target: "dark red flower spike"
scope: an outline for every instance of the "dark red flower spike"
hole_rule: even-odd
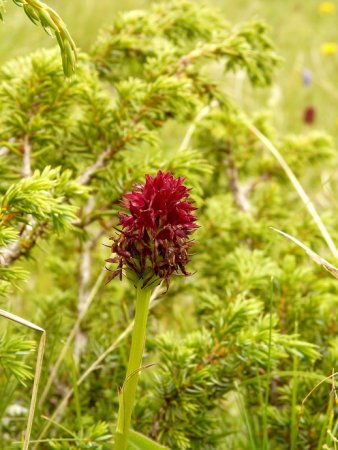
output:
[[[166,173],[159,171],[155,177],[147,175],[145,185],[137,184],[132,192],[124,195],[122,205],[128,212],[119,214],[121,229],[118,234],[110,238],[113,242],[111,247],[113,256],[106,261],[117,264],[117,268],[111,271],[109,281],[118,275],[122,275],[123,269],[128,269],[136,274],[137,278],[144,280],[144,287],[158,280],[165,279],[168,286],[171,275],[181,273],[187,276],[186,266],[189,260],[189,250],[193,243],[189,237],[197,227],[195,213],[196,209],[189,198],[190,189],[184,186],[184,177],[175,178],[170,171]]]

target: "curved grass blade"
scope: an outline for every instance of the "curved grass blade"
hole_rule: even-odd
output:
[[[11,313],[0,309],[0,316],[38,332],[41,333],[39,342],[37,358],[34,379],[31,399],[27,423],[25,435],[24,434],[23,450],[28,450],[30,441],[30,437],[32,428],[35,410],[37,398],[38,390],[42,367],[46,338],[46,333],[44,329],[33,323]]]
[[[300,241],[294,237],[282,231],[272,227],[270,228],[284,236],[292,241],[304,250],[312,260],[316,263],[320,265],[332,275],[336,278],[338,278],[338,268],[333,265],[316,253]]]

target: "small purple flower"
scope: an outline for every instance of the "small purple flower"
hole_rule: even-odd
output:
[[[312,72],[308,69],[305,68],[303,71],[302,76],[303,84],[306,86],[308,86],[312,84]]]

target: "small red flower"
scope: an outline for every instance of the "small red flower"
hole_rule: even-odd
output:
[[[107,262],[118,263],[117,269],[111,271],[109,281],[118,275],[122,275],[123,268],[129,269],[135,273],[139,279],[144,279],[144,287],[158,279],[165,279],[168,285],[170,276],[181,271],[184,275],[188,275],[186,268],[189,258],[189,250],[193,243],[189,237],[197,227],[196,217],[193,213],[196,209],[189,198],[190,189],[183,185],[184,177],[175,178],[170,171],[166,173],[159,171],[155,177],[147,175],[145,185],[137,184],[132,192],[124,195],[122,205],[128,212],[119,214],[121,229],[118,234],[110,238],[113,242],[111,247],[113,255]]]
[[[316,118],[316,110],[313,106],[309,106],[305,108],[303,114],[303,119],[304,123],[309,124],[309,125],[313,124]]]

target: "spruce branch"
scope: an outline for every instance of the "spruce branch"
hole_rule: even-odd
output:
[[[93,164],[86,168],[84,172],[78,177],[81,184],[89,184],[94,176],[100,173],[113,159],[115,155],[128,146],[135,146],[137,142],[147,141],[151,140],[150,130],[160,128],[165,122],[158,116],[163,115],[157,102],[163,98],[163,107],[165,105],[165,101],[170,99],[171,92],[173,88],[170,83],[165,81],[147,85],[146,83],[141,83],[137,80],[130,80],[116,86],[119,96],[119,101],[118,106],[112,113],[112,121],[115,125],[116,129],[115,136],[111,137],[109,145],[100,152]],[[139,96],[136,103],[132,93],[136,93],[136,89],[143,94]],[[162,88],[165,92],[159,92]],[[177,88],[181,87],[181,83]]]
[[[78,181],[82,184],[89,184],[94,176],[107,167],[112,158],[121,150],[127,147],[134,146],[139,142],[152,140],[151,132],[162,127],[168,118],[184,116],[190,113],[195,107],[196,102],[193,98],[195,88],[192,84],[196,81],[188,74],[189,65],[201,58],[208,57],[218,57],[218,44],[212,48],[207,45],[180,56],[178,63],[179,71],[175,65],[164,65],[161,76],[149,83],[141,85],[136,80],[125,84],[121,83],[117,88],[120,92],[121,101],[115,115],[119,124],[120,131],[107,147],[97,157],[93,164],[85,169]],[[130,109],[130,104],[125,98],[135,100],[129,93],[125,96],[129,89],[134,93],[136,89],[146,89],[146,96],[141,97],[136,109]],[[185,6],[186,18],[181,22],[182,18],[178,18],[174,26],[179,34],[183,31],[182,24],[186,20],[190,21],[190,16],[193,6],[186,1]],[[205,25],[204,20],[199,22],[196,16],[196,36],[209,36],[210,34]],[[156,65],[156,57],[153,62],[149,61],[149,70]],[[173,6],[176,15],[182,5]],[[133,116],[126,122],[126,115],[132,112]],[[160,18],[165,18],[160,6]],[[173,40],[173,30],[167,35]],[[26,241],[34,243],[33,238]],[[181,105],[186,105],[183,111]],[[171,74],[168,78],[168,69]],[[223,24],[219,29],[224,29]],[[197,93],[202,88],[198,87]]]
[[[27,381],[33,379],[32,369],[31,366],[21,359],[24,356],[35,351],[35,342],[18,336],[6,336],[5,334],[0,337],[0,365],[8,379],[11,375],[16,378],[18,382],[25,386]]]
[[[84,185],[88,184],[91,180],[91,179],[97,172],[105,167],[109,159],[112,158],[115,153],[121,148],[123,144],[122,143],[118,144],[113,148],[109,147],[100,154],[96,160],[94,164],[93,164],[85,170],[83,174],[79,177],[79,182]]]
[[[259,22],[252,22],[233,28],[211,9],[206,6],[183,1],[175,1],[170,3],[170,14],[167,13],[168,7],[164,2],[154,5],[149,12],[127,13],[120,15],[112,27],[101,34],[92,51],[93,57],[102,76],[109,79],[119,79],[122,73],[125,77],[129,75],[153,79],[161,74],[180,74],[190,72],[187,76],[196,77],[196,70],[191,71],[191,67],[201,60],[217,60],[224,58],[227,70],[235,70],[240,67],[247,71],[249,78],[254,85],[265,85],[270,83],[272,72],[278,61],[277,57],[267,36],[267,29],[265,25]],[[121,70],[120,60],[132,56],[134,62],[129,69],[125,67]],[[211,29],[209,23],[213,24]]]
[[[22,177],[25,178],[31,176],[31,146],[29,140],[29,136],[25,135],[23,142],[23,152],[22,173]]]
[[[71,171],[64,171],[62,174],[60,168],[52,169],[48,167],[42,173],[35,171],[33,175],[27,178],[23,178],[17,183],[11,185],[0,201],[0,225],[9,221],[23,223],[19,236],[19,238],[1,251],[4,259],[4,264],[8,266],[22,256],[28,254],[37,242],[38,238],[44,234],[46,227],[51,225],[56,231],[71,227],[71,223],[76,217],[77,208],[64,202],[66,196],[71,194],[72,196],[77,195],[81,196],[86,195],[87,190],[70,180]],[[26,219],[31,217],[31,223]]]
[[[38,224],[32,225],[23,226],[21,230],[19,239],[10,244],[8,247],[2,250],[2,264],[7,267],[23,256],[28,255],[31,250],[36,244],[38,240],[45,232],[46,227],[48,222],[43,222]]]
[[[250,204],[245,194],[244,189],[240,185],[238,173],[237,169],[236,169],[234,157],[232,148],[229,143],[224,150],[226,157],[225,161],[226,169],[226,173],[229,185],[229,188],[233,196],[236,205],[238,209],[249,214],[251,213],[251,209]]]
[[[270,84],[271,80],[271,73],[278,62],[278,58],[272,50],[272,46],[269,42],[265,34],[265,26],[261,23],[257,22],[253,22],[233,31],[233,33],[216,36],[217,43],[204,43],[187,54],[182,56],[173,70],[178,77],[187,70],[189,66],[194,64],[202,59],[214,59],[225,58],[227,70],[235,70],[238,68],[244,68],[248,73],[249,78],[253,85],[258,85],[262,86]]]

